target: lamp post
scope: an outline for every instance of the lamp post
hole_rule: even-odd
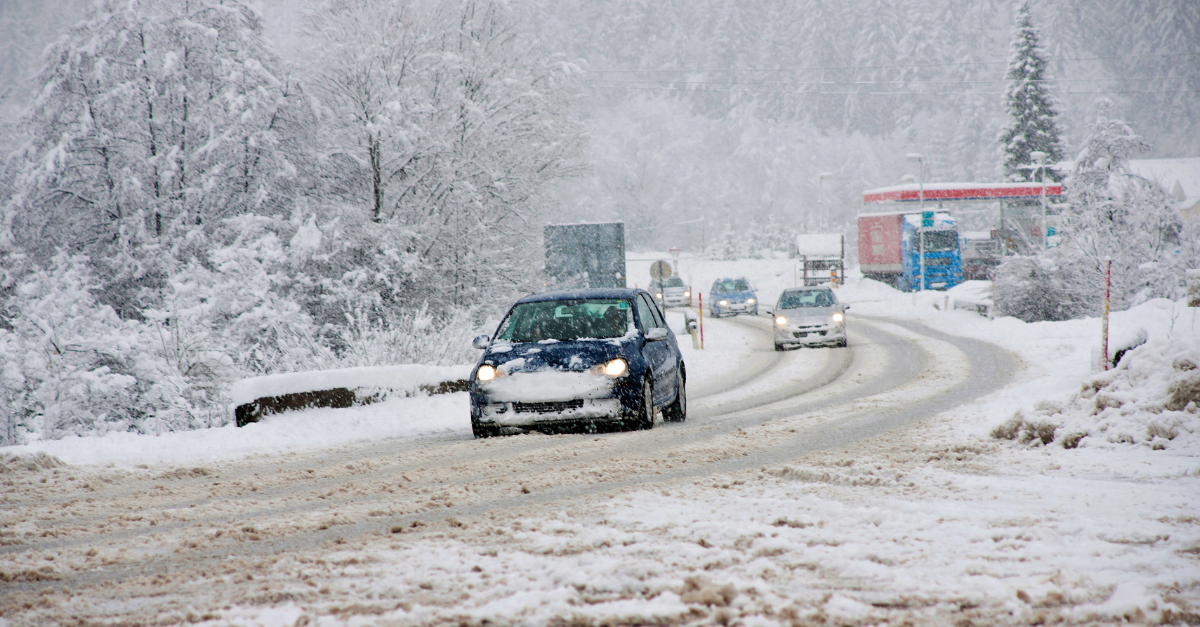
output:
[[[1046,183],[1045,179],[1046,173],[1045,169],[1046,165],[1047,153],[1042,151],[1032,151],[1029,156],[1037,162],[1041,170],[1041,230],[1043,249],[1047,248],[1048,244],[1048,240],[1046,218]]]
[[[905,158],[910,162],[916,162],[918,166],[919,196],[919,205],[923,220],[924,209],[923,208],[924,195],[923,190],[923,156],[919,153],[908,153]],[[925,240],[923,228],[918,232],[919,244],[920,278],[920,285],[918,291],[924,291],[926,282],[925,277],[925,254],[924,256]]]
[[[823,205],[823,180],[834,177],[832,172],[820,172],[818,175],[818,209],[820,222],[819,227],[821,232],[825,232],[825,211]]]

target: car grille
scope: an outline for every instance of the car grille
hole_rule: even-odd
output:
[[[578,409],[583,407],[583,399],[575,399],[575,400],[556,402],[533,402],[527,403],[517,402],[513,403],[514,411],[518,413],[556,413],[565,411],[569,409]]]

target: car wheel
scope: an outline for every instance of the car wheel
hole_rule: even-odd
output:
[[[783,345],[779,343],[775,343],[774,345],[775,351],[781,352],[785,350],[784,346]]]
[[[670,422],[684,422],[686,419],[686,400],[685,377],[681,367],[677,369],[677,396],[674,402],[667,406],[663,411],[664,420]]]
[[[839,347],[843,347],[843,348],[848,346],[848,339],[844,338],[838,341],[837,346]]]
[[[653,428],[654,422],[653,387],[648,377],[643,382],[643,389],[641,406],[634,418],[633,429],[648,430]]]
[[[472,420],[472,430],[474,437],[478,439],[485,438],[494,437],[498,435],[498,431],[496,427],[482,425]]]

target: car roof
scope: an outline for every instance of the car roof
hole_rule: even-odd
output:
[[[518,303],[540,302],[547,301],[597,298],[614,299],[633,299],[639,293],[645,291],[635,288],[584,288],[579,289],[550,292],[528,295],[518,300]]]
[[[824,286],[802,286],[790,288],[785,288],[784,292],[803,291],[812,291],[819,290],[830,291],[831,287],[826,285]]]

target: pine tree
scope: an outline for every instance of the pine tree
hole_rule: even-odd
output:
[[[1040,180],[1040,174],[1035,175],[1036,168],[1029,168],[1033,163],[1030,153],[1036,150],[1047,153],[1047,164],[1062,161],[1061,135],[1056,122],[1057,113],[1054,100],[1049,93],[1048,57],[1040,45],[1039,30],[1033,24],[1028,0],[1019,7],[1010,47],[1010,55],[1006,77],[1008,84],[1005,94],[1005,102],[1013,122],[1001,133],[1000,140],[1005,155],[1004,172],[1006,179],[1013,181],[1025,181]],[[1060,178],[1052,171],[1047,171],[1046,176],[1056,181]]]

